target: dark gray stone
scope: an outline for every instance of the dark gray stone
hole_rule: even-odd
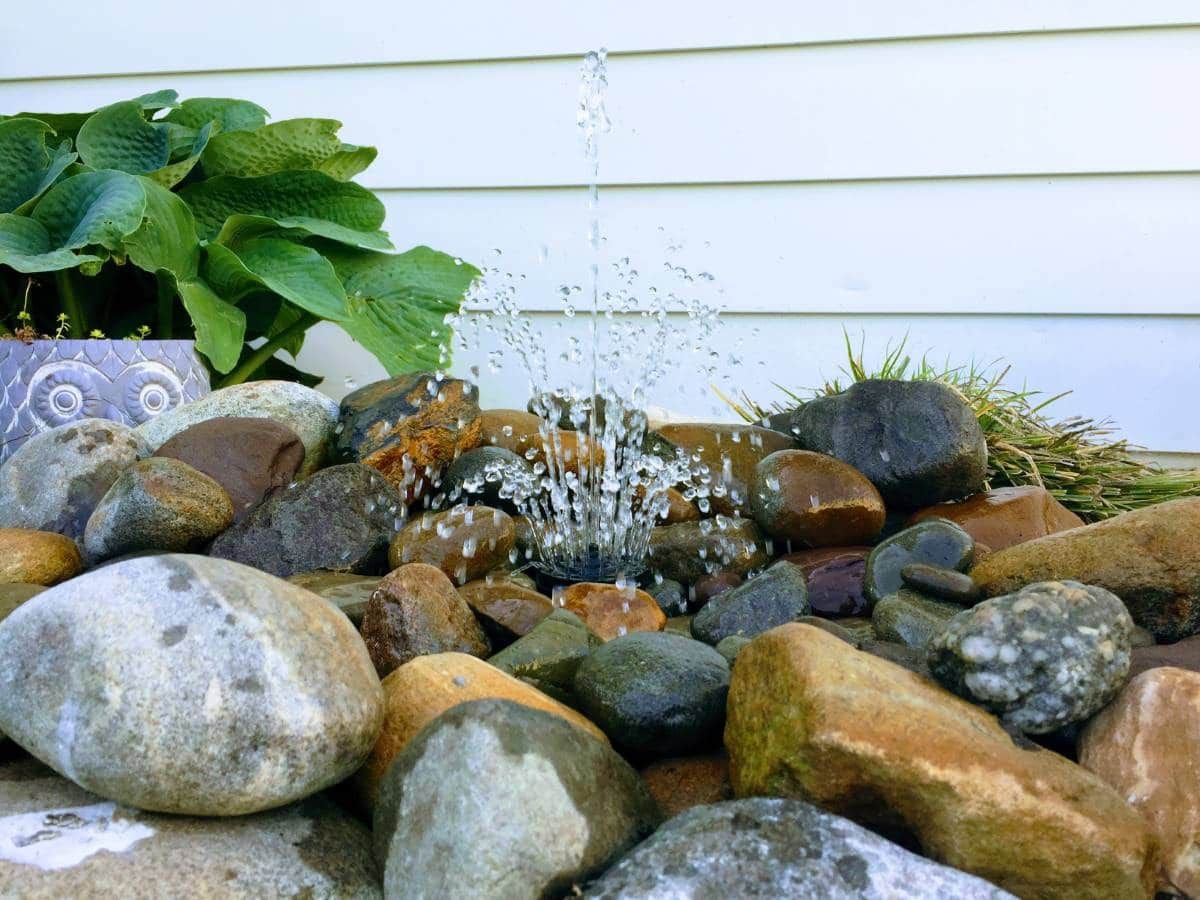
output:
[[[928,598],[912,590],[903,588],[896,593],[889,595],[877,603],[872,614],[872,625],[878,639],[902,644],[917,649],[924,648],[935,635],[939,634],[946,623],[962,610],[961,606]]]
[[[663,578],[660,582],[651,577],[644,590],[655,599],[659,606],[668,617],[682,616],[688,613],[688,597],[687,588],[679,582],[671,579]]]
[[[531,466],[516,453],[502,447],[484,446],[463,453],[448,466],[442,477],[439,492],[444,493],[448,506],[460,503],[478,504],[501,509],[516,516],[519,512],[518,506],[511,498],[502,496],[503,479],[512,471],[531,472]]]
[[[907,586],[926,596],[956,603],[962,606],[971,606],[983,597],[980,590],[969,574],[940,566],[931,565],[926,563],[912,563],[901,568],[901,578]]]
[[[929,519],[912,526],[886,539],[874,547],[868,557],[864,583],[865,592],[871,601],[876,602],[900,589],[903,584],[902,569],[912,563],[924,563],[961,571],[968,569],[974,558],[974,541],[968,533],[956,524],[942,519]]]
[[[759,575],[711,599],[696,615],[692,624],[692,633],[696,638],[714,646],[726,637],[737,634],[752,637],[777,626],[794,621],[810,613],[804,574],[800,567],[785,561],[779,561]]]

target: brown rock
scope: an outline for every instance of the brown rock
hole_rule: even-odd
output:
[[[546,444],[540,430],[543,421],[537,416],[521,410],[508,409],[483,410],[482,417],[482,443],[507,449],[534,465],[538,463],[547,464]],[[591,440],[585,433],[573,431],[559,431],[558,444],[551,454],[561,469],[578,473],[580,463],[595,466],[604,465],[604,449],[598,445],[593,449]]]
[[[693,587],[693,605],[697,607],[702,605],[714,597],[743,583],[745,579],[742,575],[736,572],[719,572],[700,579]]]
[[[695,521],[701,519],[701,513],[694,503],[686,499],[681,492],[673,488],[669,488],[665,493],[668,504],[668,510],[665,519],[660,520],[664,524],[668,525],[683,522]]]
[[[1200,631],[1200,497],[1180,499],[1125,513],[1104,521],[1022,543],[992,554],[972,569],[970,573],[987,597],[1012,593],[1033,582],[1071,580],[1105,588],[1122,599],[1136,624],[1146,627],[1160,643],[1176,641]]]
[[[959,502],[940,503],[918,511],[909,518],[909,525],[930,518],[945,518],[958,524],[978,542],[985,544],[994,552],[1051,534],[1082,526],[1084,521],[1060,503],[1044,488],[1037,486],[1002,487],[980,493]]]
[[[844,557],[855,557],[865,561],[872,547],[862,546],[851,546],[849,547],[828,547],[808,549],[784,554],[779,558],[799,566],[807,578],[817,569],[834,560],[838,560]]]
[[[1134,677],[1150,669],[1167,666],[1200,673],[1200,635],[1184,639],[1172,644],[1159,644],[1151,646],[1134,647],[1131,656],[1130,678]]]
[[[649,546],[650,557],[648,563],[651,569],[669,579],[688,585],[694,584],[703,578],[723,570],[744,575],[767,564],[770,559],[761,534],[753,521],[746,519],[732,519],[719,515],[712,519],[652,528]]]
[[[724,751],[708,755],[665,759],[654,762],[641,772],[644,783],[666,820],[690,808],[733,799],[732,787],[729,778],[729,760]]]
[[[1113,702],[1089,722],[1080,739],[1079,762],[1117,790],[1145,818],[1159,846],[1159,890],[1200,897],[1200,778],[1200,674],[1173,668],[1155,668],[1130,681]]]
[[[16,584],[0,583],[0,623],[21,605],[47,589],[43,586],[28,584]]]
[[[521,681],[478,659],[461,653],[448,652],[419,657],[395,670],[383,680],[385,718],[377,743],[355,780],[367,805],[372,805],[380,782],[392,761],[404,747],[423,727],[445,711],[464,702],[483,699],[504,699],[556,715],[591,734],[604,743],[609,743],[602,731],[580,714]]]
[[[866,559],[855,553],[830,560],[812,570],[807,576],[808,599],[811,609],[816,615],[836,618],[868,616],[871,612],[871,604],[865,593],[865,577]]]
[[[743,515],[749,512],[750,496],[757,464],[769,454],[794,447],[796,443],[786,435],[755,425],[691,423],[662,425],[656,433],[693,456],[700,455],[700,464],[707,467],[712,477],[714,493],[708,498],[712,512],[725,515]]]
[[[865,824],[911,832],[927,856],[986,879],[1024,898],[1101,897],[1148,898],[1154,882],[1152,842],[1142,819],[1103,781],[1055,753],[1019,747],[990,714],[904,669],[863,652],[812,626],[790,623],[763,634],[742,649],[732,675],[725,737],[735,794],[798,797]]]
[[[516,529],[511,517],[499,510],[483,506],[457,507],[437,513],[427,513],[410,522],[396,534],[390,545],[388,560],[393,568],[409,563],[420,562],[436,566],[459,585],[482,578],[486,573],[507,561],[515,543]]]
[[[567,587],[559,601],[563,607],[579,616],[593,633],[605,641],[633,631],[662,631],[666,624],[666,616],[651,595],[632,586],[623,588],[610,584],[584,582]]]
[[[883,499],[872,483],[859,471],[834,457],[803,450],[782,450],[771,454],[757,464],[750,501],[756,522],[764,532],[774,538],[811,546],[840,546],[866,543],[875,538],[883,527],[886,515]]]
[[[412,563],[398,568],[383,579],[367,605],[362,624],[362,636],[381,678],[417,656],[454,651],[485,657],[491,652],[487,638],[468,606],[442,571],[433,566],[421,563]]]
[[[281,423],[269,419],[234,417],[219,417],[199,422],[178,433],[159,448],[154,455],[180,460],[213,479],[225,489],[234,505],[235,522],[269,493],[292,482],[304,461],[305,448],[296,432]]]
[[[539,623],[555,609],[550,599],[536,591],[508,579],[488,577],[465,585],[458,590],[460,594],[497,644],[507,644],[529,633]]]
[[[0,528],[0,583],[22,583],[50,586],[77,575],[82,569],[81,555],[75,542],[60,534],[21,528]]]

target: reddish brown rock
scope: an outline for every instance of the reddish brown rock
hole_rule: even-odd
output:
[[[733,588],[744,582],[744,577],[736,572],[720,572],[705,577],[696,582],[693,588],[692,606],[697,607],[701,606],[712,598]]]
[[[389,549],[388,560],[393,568],[415,562],[427,563],[438,567],[458,585],[479,579],[495,568],[508,562],[516,539],[516,529],[511,517],[499,510],[483,506],[457,507],[437,513],[426,513],[411,521],[394,536]]]
[[[862,555],[852,554],[838,557],[815,567],[807,577],[808,596],[810,607],[815,615],[834,618],[866,616],[871,613],[871,604],[865,593],[864,584],[866,561]]]
[[[199,422],[173,436],[155,452],[154,456],[174,458],[210,477],[224,488],[232,501],[236,521],[271,492],[292,483],[304,461],[305,448],[296,432],[281,423],[268,419],[236,417],[219,417]]]
[[[722,802],[733,798],[732,786],[729,779],[729,763],[727,755],[723,751],[709,755],[664,759],[653,763],[641,771],[644,783],[667,820],[692,807]]]
[[[505,578],[490,577],[469,583],[459,588],[459,592],[491,636],[494,643],[501,645],[509,643],[529,633],[533,628],[553,611],[554,607],[549,598],[532,589]]]
[[[1042,487],[1034,486],[1000,488],[978,494],[959,502],[942,503],[919,510],[910,517],[909,525],[928,518],[944,518],[956,522],[976,540],[994,551],[1084,525],[1084,521],[1060,503]]]
[[[383,579],[368,603],[362,622],[362,636],[380,677],[384,677],[401,665],[418,656],[447,652],[460,652],[484,658],[491,652],[487,637],[466,603],[443,572],[432,565],[414,563],[400,567]]]
[[[540,431],[542,420],[537,416],[521,410],[509,409],[483,410],[481,440],[483,444],[500,447],[515,453],[532,464],[547,463],[547,455],[545,443]],[[558,466],[568,471],[578,472],[580,463],[595,466],[604,465],[604,448],[597,446],[593,451],[591,441],[585,433],[572,431],[559,431],[558,444],[551,453]]]
[[[783,450],[771,454],[757,464],[749,503],[757,523],[768,536],[806,546],[842,546],[870,542],[880,533],[886,516],[883,500],[878,491],[864,475],[849,465],[830,456],[803,450]]]
[[[1200,634],[1174,643],[1143,646],[1135,646],[1132,652],[1130,678],[1134,677],[1150,669],[1167,666],[1200,673]]]
[[[610,584],[584,582],[572,585],[565,589],[559,601],[563,607],[579,616],[591,631],[605,642],[632,631],[662,631],[668,619],[652,596],[632,586],[623,588]]]
[[[707,467],[712,477],[714,494],[708,498],[712,512],[725,515],[748,515],[750,507],[751,492],[758,463],[772,453],[794,447],[794,442],[788,436],[772,430],[752,425],[692,423],[662,425],[657,431],[663,438],[694,456],[699,455],[701,464]]]
[[[871,551],[871,547],[863,546],[851,546],[849,547],[830,547],[801,550],[783,555],[780,558],[800,567],[804,573],[806,577],[810,576],[815,570],[832,561],[846,557],[856,557],[865,560]]]
[[[672,488],[666,491],[668,506],[667,514],[665,519],[660,519],[661,524],[667,525],[698,520],[702,517],[700,512],[694,503],[686,499],[680,491]]]
[[[1200,758],[1200,673],[1171,668],[1156,668],[1131,680],[1111,704],[1091,720],[1080,738],[1079,762],[1111,785],[1145,818],[1160,848],[1159,890],[1194,897],[1200,896]]]

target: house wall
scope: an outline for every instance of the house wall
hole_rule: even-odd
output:
[[[601,205],[607,252],[656,273],[667,259],[714,273],[727,310],[721,343],[740,346],[725,383],[765,401],[781,396],[773,385],[813,386],[844,362],[844,330],[874,358],[907,335],[909,353],[964,365],[1002,360],[1011,381],[1052,394],[1074,391],[1050,410],[1115,420],[1129,439],[1180,460],[1200,450],[1195,398],[1200,391],[1200,140],[1200,10],[1193,2],[1028,0],[964,4],[955,0],[697,3],[462,2],[438,5],[352,0],[331,4],[209,0],[203,7],[136,0],[109,4],[68,0],[52,8],[22,3],[7,11],[0,39],[0,111],[84,109],[166,86],[190,96],[244,96],[265,105],[275,117],[320,116],[343,120],[345,140],[378,145],[380,158],[360,179],[383,196],[397,247],[422,243],[523,275],[521,301],[544,324],[559,307],[556,288],[587,277],[585,169],[574,124],[579,56],[590,47],[608,45],[612,130],[601,147]],[[382,374],[374,361],[331,326],[311,333],[299,363],[328,377],[324,388],[336,396]],[[720,405],[689,370],[656,387],[661,406],[699,417],[723,414]],[[528,382],[512,365],[479,378],[486,405],[523,407]],[[455,368],[465,373],[476,357],[460,355]]]

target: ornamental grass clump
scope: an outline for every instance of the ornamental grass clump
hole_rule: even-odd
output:
[[[1070,392],[1047,397],[1035,390],[1009,388],[1004,384],[1011,368],[998,363],[985,366],[934,365],[924,358],[917,362],[904,352],[906,341],[888,350],[875,371],[868,370],[861,347],[856,351],[846,336],[847,363],[842,378],[829,381],[817,389],[797,390],[778,386],[786,398],[766,407],[744,395],[740,400],[725,400],[745,421],[758,422],[773,414],[787,413],[815,395],[840,393],[851,384],[868,379],[884,379],[937,381],[956,389],[973,410],[988,441],[988,487],[1040,485],[1087,522],[1096,521],[1124,512],[1182,497],[1200,495],[1200,470],[1167,470],[1132,457],[1127,441],[1113,438],[1114,425],[1079,416],[1054,421],[1044,411]]]

